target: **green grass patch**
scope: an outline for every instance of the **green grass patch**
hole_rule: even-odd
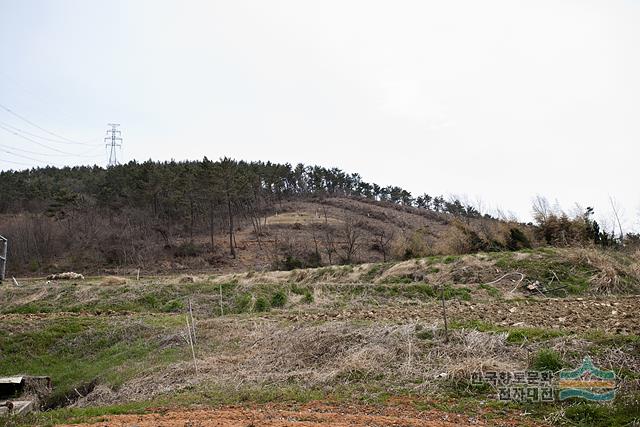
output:
[[[54,393],[50,398],[51,402],[56,402],[75,388],[89,383],[94,380],[116,386],[131,378],[138,372],[158,366],[163,366],[179,359],[187,352],[182,349],[171,346],[162,349],[161,342],[166,333],[166,326],[161,328],[156,324],[147,323],[144,318],[130,319],[124,321],[104,319],[73,317],[46,320],[25,328],[17,322],[6,323],[0,331],[0,375],[30,374],[51,376],[54,387]]]
[[[271,306],[274,307],[281,308],[285,306],[287,302],[288,298],[286,293],[282,290],[277,290],[271,297]]]
[[[620,402],[616,402],[612,405],[605,405],[596,403],[580,402],[575,403],[565,409],[564,418],[567,424],[572,426],[597,427],[612,427],[635,426],[640,425],[640,395],[636,395],[627,397]]]
[[[545,284],[549,290],[560,288],[555,292],[548,293],[552,296],[563,296],[567,294],[581,294],[589,289],[589,280],[596,271],[590,266],[573,262],[565,258],[555,250],[547,248],[540,248],[532,251],[506,252],[495,253],[491,256],[496,260],[495,265],[505,271],[517,271],[526,275],[527,279]],[[529,256],[523,257],[517,255],[524,252]]]
[[[555,372],[559,371],[566,366],[566,364],[558,352],[550,349],[540,349],[533,357],[530,363],[531,368],[540,371],[550,371]]]
[[[480,286],[479,284],[479,289],[484,289],[490,297],[497,298],[501,298],[502,296],[501,292],[496,288],[490,285],[485,284],[481,284]]]
[[[535,342],[546,341],[555,338],[567,335],[567,333],[559,330],[530,327],[509,327],[496,325],[479,320],[461,322],[453,321],[449,324],[452,329],[474,329],[483,332],[506,332],[507,336],[506,340],[510,343],[519,345],[525,342]]]

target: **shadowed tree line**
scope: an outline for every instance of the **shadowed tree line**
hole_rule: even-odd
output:
[[[91,167],[42,168],[20,171],[0,172],[0,213],[44,213],[50,217],[61,220],[94,210],[94,214],[111,215],[132,209],[141,210],[158,222],[179,223],[192,235],[197,221],[208,220],[213,232],[212,217],[226,216],[231,239],[234,226],[234,218],[238,213],[246,216],[273,206],[284,200],[314,196],[354,196],[408,206],[413,206],[458,216],[479,217],[480,213],[476,209],[457,200],[446,200],[441,196],[424,195],[414,198],[408,191],[396,186],[383,187],[363,181],[359,174],[348,174],[339,169],[313,166],[237,161],[225,158],[215,162],[205,158],[201,161],[173,162],[132,162],[111,168]]]
[[[41,212],[44,208],[51,216],[62,215],[75,205],[92,204],[105,209],[117,210],[129,207],[144,208],[157,217],[181,218],[188,212],[202,209],[203,204],[233,201],[236,205],[251,202],[255,203],[260,199],[266,203],[276,203],[284,198],[325,195],[334,196],[356,196],[408,206],[412,206],[460,216],[477,217],[482,216],[475,208],[456,199],[448,200],[441,196],[422,195],[414,198],[410,192],[396,186],[381,186],[363,181],[358,173],[349,174],[337,168],[257,162],[236,161],[228,158],[213,162],[205,157],[202,161],[170,162],[133,162],[106,169],[96,166],[92,167],[38,168],[29,170],[0,172],[0,213]]]

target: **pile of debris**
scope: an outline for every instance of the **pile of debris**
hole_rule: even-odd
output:
[[[65,272],[63,273],[52,274],[48,276],[47,277],[48,280],[84,280],[84,276],[81,274],[73,272]]]
[[[13,376],[11,377],[0,377],[0,415],[22,415],[39,410],[43,400],[51,391],[51,379],[46,376]]]

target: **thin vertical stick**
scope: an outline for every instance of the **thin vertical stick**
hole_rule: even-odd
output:
[[[137,271],[137,281],[141,280],[140,279],[140,268],[138,268]]]
[[[8,240],[2,236],[0,236],[0,284],[5,279],[8,247]]]
[[[220,283],[219,287],[220,293],[220,308],[221,316],[225,315],[224,314],[223,309],[223,301],[222,290],[222,286]]]
[[[186,320],[188,337],[192,352],[193,359],[196,376],[198,375],[198,370],[195,352],[191,331],[191,327],[189,323],[189,316],[187,315],[185,316]]]
[[[443,315],[444,320],[445,338],[445,343],[449,342],[448,330],[448,326],[447,319],[445,302],[444,289],[444,285],[441,285],[441,296]]]
[[[189,298],[188,302],[189,304],[189,312],[191,320],[191,326],[193,334],[193,340],[194,344],[197,344],[197,339],[196,332],[195,321],[193,315],[191,299]]]
[[[411,371],[412,359],[412,342],[411,337],[409,334],[408,347],[408,355],[407,372],[409,372]]]

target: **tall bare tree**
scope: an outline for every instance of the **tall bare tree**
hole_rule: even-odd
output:
[[[395,235],[393,231],[386,230],[383,228],[378,231],[375,236],[375,242],[383,256],[383,261],[386,262],[390,249],[391,243]]]
[[[617,204],[612,196],[609,196],[609,199],[612,210],[614,216],[615,222],[618,226],[620,235],[619,240],[620,238],[620,244],[624,244],[624,235],[621,220],[621,212],[620,208]]]
[[[342,236],[340,236],[344,238],[344,243],[343,247],[344,253],[344,261],[349,264],[353,262],[354,258],[359,247],[360,240],[361,236],[361,231],[355,225],[351,219],[346,219],[343,223],[342,230]]]

